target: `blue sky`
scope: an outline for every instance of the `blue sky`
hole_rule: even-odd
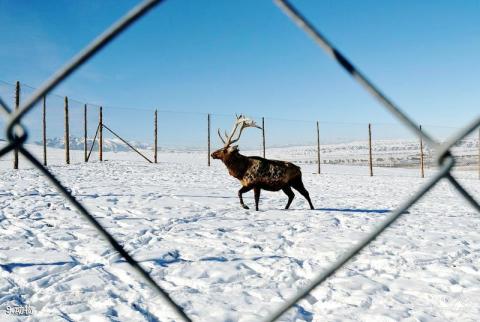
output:
[[[84,101],[114,107],[232,114],[237,112],[284,119],[319,120],[324,123],[395,123],[393,119],[270,1],[170,1],[161,4],[80,69],[54,92]],[[429,125],[460,127],[479,114],[480,50],[480,1],[298,1],[291,1],[365,74],[418,122]],[[0,80],[11,82],[18,80],[36,87],[89,42],[137,2],[133,1],[12,1],[0,0],[0,38],[2,42],[0,53]],[[117,128],[126,126],[132,132],[143,131],[146,125],[131,121],[135,110],[117,109],[116,114]],[[183,128],[186,141],[198,139],[198,133],[186,134],[194,121],[183,121],[181,116],[167,123],[173,133]],[[288,125],[289,129],[278,129],[277,141],[290,132],[299,132],[305,125]]]

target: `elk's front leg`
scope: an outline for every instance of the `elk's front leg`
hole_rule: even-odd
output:
[[[261,189],[259,188],[254,188],[254,192],[255,206],[257,212],[259,210],[258,206],[259,202],[260,194]]]
[[[247,192],[251,190],[253,188],[249,187],[242,187],[238,192],[238,198],[239,196],[241,206],[245,209],[249,209],[249,207],[245,205],[243,199],[242,194]]]

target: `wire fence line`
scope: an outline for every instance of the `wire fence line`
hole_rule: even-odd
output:
[[[452,169],[460,158],[455,153],[455,147],[461,146],[462,142],[480,126],[480,116],[461,129],[442,143],[431,135],[429,131],[421,130],[418,125],[390,100],[372,83],[339,51],[304,17],[287,0],[276,0],[277,5],[308,34],[361,85],[372,95],[418,138],[422,140],[431,150],[430,157],[437,163],[439,170],[425,182],[421,189],[414,194],[393,212],[366,237],[314,278],[308,286],[301,290],[293,297],[272,312],[264,321],[275,321],[341,268],[371,242],[381,234],[441,180],[446,179],[473,208],[480,212],[480,205],[452,175]],[[24,100],[17,101],[15,109],[10,108],[0,94],[0,104],[6,124],[6,145],[0,149],[0,158],[10,152],[16,151],[28,160],[32,165],[40,170],[43,174],[85,218],[140,275],[156,292],[162,296],[169,308],[173,310],[182,320],[192,321],[180,304],[175,302],[170,296],[149,274],[105,229],[82,204],[78,202],[68,189],[62,185],[59,181],[29,150],[26,145],[29,135],[30,124],[27,117],[30,112],[41,103],[42,98],[49,94],[53,89],[85,62],[104,47],[119,34],[161,1],[157,0],[147,0],[134,8],[90,44],[48,80],[38,89],[33,89],[32,93]],[[100,126],[93,122],[93,128],[102,131],[101,121]]]
[[[34,110],[23,119],[29,130],[29,139],[27,143],[40,146],[33,148],[36,155],[43,154],[44,164],[66,164],[66,154],[71,163],[87,162],[98,157],[90,158],[92,151],[98,151],[102,145],[103,154],[107,160],[132,160],[125,152],[132,151],[139,154],[139,161],[158,159],[162,163],[162,157],[156,158],[158,152],[163,153],[188,151],[194,157],[192,152],[205,153],[206,165],[210,165],[210,151],[219,147],[220,142],[215,133],[217,128],[226,129],[230,127],[235,114],[179,111],[156,109],[123,108],[103,106],[56,94],[47,94]],[[334,174],[427,177],[432,176],[437,167],[434,149],[410,133],[399,124],[374,122],[370,123],[329,122],[256,116],[267,127],[262,131],[246,131],[243,135],[240,148],[251,155],[266,156],[271,158],[288,160],[302,166],[318,167],[317,173]],[[456,157],[455,175],[464,179],[480,178],[480,131],[458,142],[451,150]],[[37,89],[21,82],[15,84],[0,80],[0,94],[15,102],[19,93],[19,101],[23,101]],[[451,132],[460,129],[453,127],[423,124],[423,129],[427,129],[443,139]],[[101,141],[98,135],[100,108],[103,120]],[[179,133],[178,127],[187,126],[190,130]],[[66,119],[65,108],[68,112],[68,123]],[[404,169],[407,171],[395,171],[395,169]],[[4,158],[2,162],[12,161]],[[68,107],[64,106],[68,98]],[[68,147],[68,151],[60,153]],[[43,150],[38,149],[43,145]]]

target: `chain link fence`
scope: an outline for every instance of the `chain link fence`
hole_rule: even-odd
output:
[[[321,141],[319,170],[334,173],[334,168],[340,165],[356,167],[416,168],[417,176],[421,162],[429,178],[421,188],[391,213],[369,234],[317,276],[305,287],[266,317],[265,321],[275,321],[342,267],[400,217],[442,179],[448,180],[459,193],[460,197],[465,198],[480,213],[480,205],[451,174],[454,167],[475,172],[476,161],[478,167],[478,129],[480,122],[478,117],[469,124],[447,137],[445,129],[425,125],[422,130],[363,75],[336,49],[287,1],[277,0],[279,7],[323,48],[348,73],[401,122],[411,134],[402,137],[404,141],[398,139],[406,129],[389,125],[374,124],[370,127],[371,139],[366,124],[342,124],[349,130],[341,130],[341,124],[319,123]],[[45,119],[49,131],[47,136],[53,140],[64,137],[64,141],[52,142],[60,148],[68,141],[76,152],[71,154],[70,162],[84,162],[85,150],[77,149],[85,133],[84,114],[85,103],[68,100],[70,126],[68,134],[63,133],[65,118],[65,98],[51,93],[54,88],[125,29],[161,1],[149,0],[134,8],[95,40],[48,80],[38,90],[24,84],[17,103],[9,85],[2,83],[0,87],[0,102],[4,116],[2,125],[6,131],[6,136],[1,145],[0,155],[2,162],[12,162],[6,157],[17,151],[22,157],[21,162],[26,162],[40,170],[43,174],[85,218],[164,300],[182,320],[191,321],[189,316],[151,276],[59,181],[43,163],[43,150],[31,147],[37,146],[43,135],[42,110],[45,101],[49,110]],[[258,134],[251,130],[242,139],[247,151],[261,155],[265,149],[267,157],[279,157],[303,164],[315,164],[318,160],[318,145],[316,148],[316,121],[293,121],[265,118],[266,147]],[[159,145],[165,150],[183,147],[190,152],[198,148],[200,153],[204,153],[207,128],[207,115],[199,113],[182,113],[158,111]],[[124,120],[116,108],[103,107],[104,124],[132,142],[145,142],[143,150],[152,152],[153,128],[144,127],[143,131],[123,128]],[[88,147],[94,145],[93,135],[99,127],[98,122],[99,106],[87,104],[87,117]],[[212,150],[219,142],[216,138],[215,128],[229,129],[232,121],[232,115],[211,115],[211,140]],[[144,124],[153,124],[153,110],[135,110],[132,121]],[[182,132],[178,124],[189,124],[189,132],[202,133],[192,141],[191,135]],[[281,146],[269,139],[282,137]],[[113,149],[111,158],[122,157]],[[428,133],[436,133],[436,139]],[[365,139],[352,142],[361,137]]]

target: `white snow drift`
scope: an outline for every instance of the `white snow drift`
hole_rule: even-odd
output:
[[[83,163],[79,162],[69,166],[54,165],[50,168],[72,192],[196,321],[258,321],[304,286],[385,217],[384,211],[393,209],[404,199],[418,189],[425,179],[402,176],[406,170],[390,169],[389,176],[360,176],[365,167],[350,167],[351,175],[339,175],[325,165],[327,174],[315,175],[316,165],[303,165],[304,181],[317,209],[310,211],[298,193],[289,211],[282,210],[287,198],[281,193],[262,193],[259,212],[241,209],[237,197],[238,183],[219,162],[207,168],[205,153],[161,153],[158,164],[148,164],[137,156],[129,153],[131,160]],[[126,263],[35,169],[25,168],[13,172],[9,161],[1,163],[0,184],[0,310],[10,306],[29,305],[34,313],[29,319],[51,321],[158,321],[176,321],[175,316],[149,287],[131,271]],[[480,217],[447,182],[442,182],[360,255],[283,317],[282,321],[477,321],[480,314]],[[477,198],[480,191],[479,181],[472,172],[471,178],[461,180]],[[0,311],[0,320],[14,321],[18,318]],[[61,159],[63,151],[50,149],[50,157]],[[252,198],[247,196],[246,203],[252,205]]]

